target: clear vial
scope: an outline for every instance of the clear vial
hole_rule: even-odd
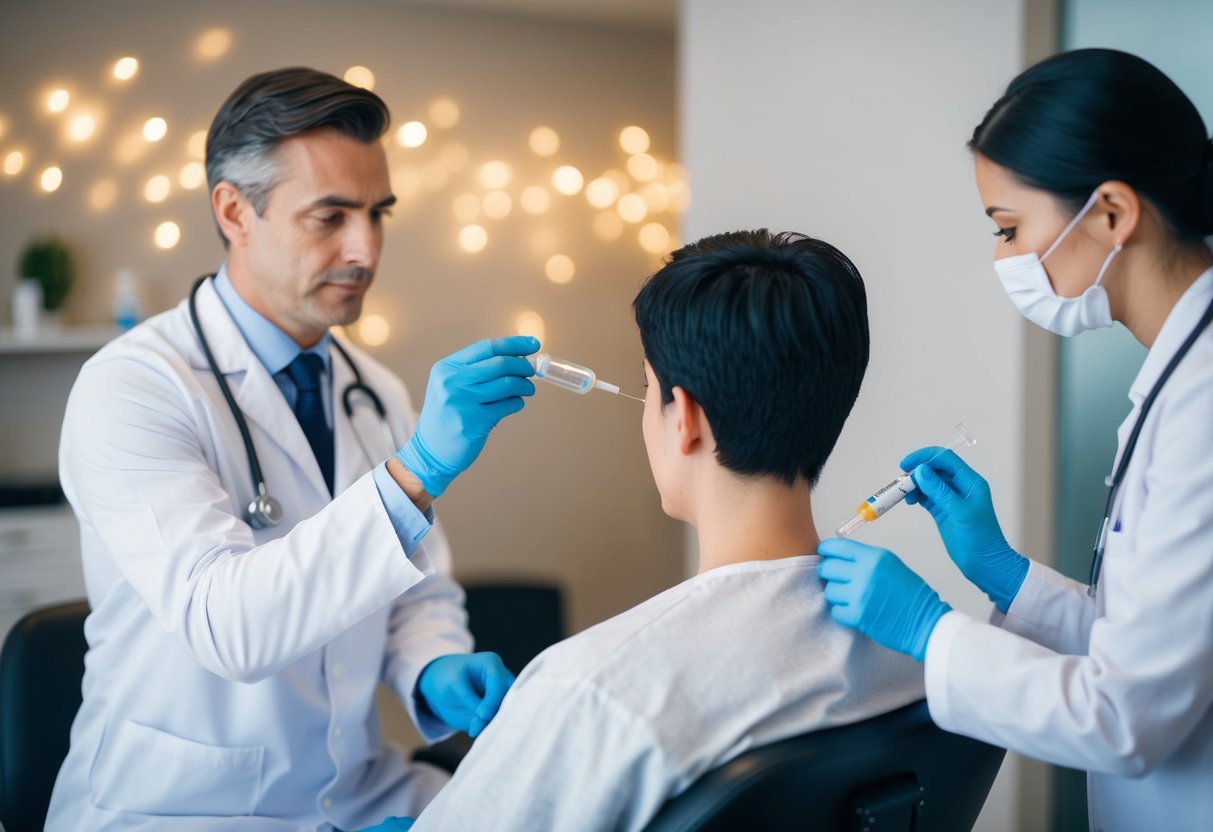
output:
[[[535,370],[535,377],[561,388],[583,396],[595,388],[618,394],[619,387],[598,381],[594,372],[588,368],[553,356],[548,353],[540,353],[527,358]]]

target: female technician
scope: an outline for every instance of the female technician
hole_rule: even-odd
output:
[[[990,625],[953,610],[892,553],[840,538],[821,543],[819,571],[835,618],[891,648],[925,661],[927,699],[939,726],[1057,764],[1087,770],[1092,829],[1213,829],[1213,397],[1213,257],[1202,236],[1213,231],[1212,151],[1200,114],[1180,89],[1154,66],[1129,54],[1102,49],[1070,52],[1045,60],[1016,78],[979,124],[971,140],[978,191],[996,229],[995,269],[1013,303],[1030,321],[1066,337],[1120,321],[1150,351],[1128,394],[1134,409],[1121,427],[1107,510],[1088,587],[1012,550],[998,525],[987,483],[953,453],[924,448],[901,461],[919,487],[910,497],[931,512],[951,559],[998,607]]]

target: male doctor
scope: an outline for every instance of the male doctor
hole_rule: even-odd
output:
[[[61,481],[81,525],[83,565],[90,604],[83,699],[46,821],[48,830],[352,830],[420,812],[446,780],[436,769],[412,764],[381,740],[373,695],[380,680],[394,689],[427,741],[457,730],[477,734],[494,714],[513,678],[494,654],[471,654],[460,588],[449,578],[450,554],[430,504],[478,456],[492,428],[534,392],[527,355],[539,347],[530,337],[479,342],[434,365],[421,413],[414,421],[406,389],[391,372],[351,345],[344,359],[328,329],[356,320],[381,254],[384,217],[393,201],[382,140],[390,115],[378,96],[313,69],[286,69],[250,77],[223,103],[207,135],[207,169],[213,213],[228,254],[218,274],[201,282],[189,299],[111,343],[85,365],[68,400],[60,451]],[[268,493],[280,503],[281,522],[267,526],[247,512],[255,497],[253,454]],[[341,402],[357,371],[386,408],[381,425],[367,396],[355,394],[352,417]],[[247,450],[238,421],[243,416],[253,450]]]

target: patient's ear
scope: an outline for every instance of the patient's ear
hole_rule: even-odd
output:
[[[697,446],[700,441],[703,427],[703,412],[699,404],[684,388],[674,387],[672,391],[673,399],[669,406],[673,408],[674,427],[677,434],[679,450],[685,455],[690,454]]]

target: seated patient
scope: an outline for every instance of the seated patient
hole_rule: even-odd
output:
[[[666,801],[716,766],[749,749],[809,731],[866,719],[923,697],[921,665],[831,621],[815,570],[818,541],[809,496],[860,389],[869,354],[865,289],[855,266],[833,246],[802,235],[761,230],[711,236],[678,250],[639,292],[633,305],[644,349],[647,387],[642,431],[665,513],[693,525],[699,537],[698,575],[609,620],[551,647],[528,665],[452,780],[420,816],[414,830],[634,830],[642,827]]]

